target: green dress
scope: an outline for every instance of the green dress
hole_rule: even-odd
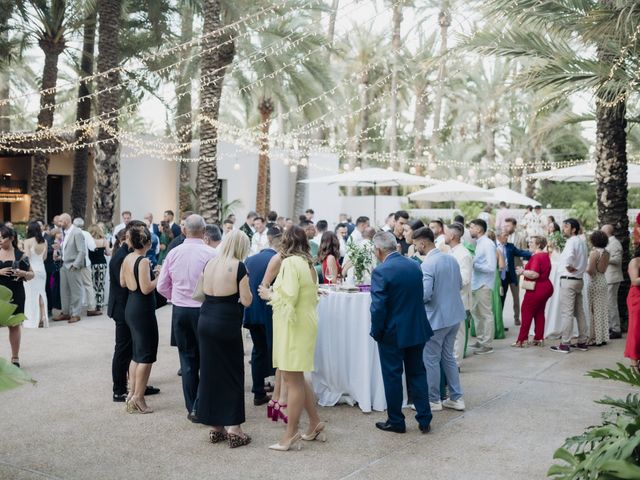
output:
[[[297,256],[292,256],[284,259],[273,287],[273,293],[270,303],[273,309],[273,367],[284,371],[297,372],[309,372],[313,370],[314,355],[317,335],[317,306],[318,300],[317,289],[318,283],[312,278],[309,265],[304,258]]]
[[[158,255],[158,264],[162,264],[168,252],[168,246],[170,242],[166,234],[162,232],[159,238],[159,241],[161,245],[165,245],[165,248],[160,250],[159,254]]]

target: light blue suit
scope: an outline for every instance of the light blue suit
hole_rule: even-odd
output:
[[[462,288],[462,280],[458,263],[453,256],[444,254],[435,248],[428,254],[421,267],[423,275],[423,297],[427,318],[434,332],[434,336],[425,343],[423,357],[427,373],[430,402],[436,403],[440,401],[440,380],[441,374],[440,367],[441,365],[449,386],[451,400],[457,400],[462,397],[462,390],[460,385],[458,368],[454,355],[454,345],[456,336],[460,323],[465,319],[466,315],[460,292]]]

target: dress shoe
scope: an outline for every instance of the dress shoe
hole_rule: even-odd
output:
[[[390,424],[387,422],[376,422],[375,426],[379,429],[386,432],[403,433],[407,432],[406,431],[406,427],[404,426],[397,426]]]
[[[80,316],[71,316],[68,321],[68,323],[75,323],[81,320]]]
[[[616,332],[610,331],[610,335],[609,333],[610,339],[621,339],[622,337],[622,336],[621,332]]]
[[[264,391],[267,393],[272,393],[274,390],[274,386],[270,383],[265,383],[264,387]]]
[[[430,425],[423,426],[421,425],[420,424],[419,429],[422,434],[426,434],[430,432],[431,430],[431,429]]]
[[[177,372],[178,377],[179,376],[182,376],[182,372],[181,367]]]
[[[113,401],[116,402],[125,402],[127,398],[127,394],[115,394],[114,392],[113,397]]]
[[[95,316],[99,316],[103,314],[102,313],[100,310],[90,310],[88,311],[87,312],[87,316],[91,317]]]
[[[160,391],[160,389],[156,387],[151,386],[147,386],[144,394],[145,396],[158,394]]]
[[[71,318],[69,315],[65,314],[61,314],[57,316],[52,318],[52,321],[67,321],[71,319]]]
[[[194,410],[187,415],[187,419],[193,423],[200,423],[196,413]]]
[[[263,405],[267,403],[271,400],[271,396],[267,395],[265,395],[265,396],[257,398],[254,398],[253,402],[254,406],[259,406]]]

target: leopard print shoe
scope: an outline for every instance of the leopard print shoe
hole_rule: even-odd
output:
[[[210,430],[209,434],[210,442],[213,443],[219,443],[219,442],[227,440],[227,433],[223,431]]]
[[[251,437],[245,434],[243,435],[238,435],[231,433],[227,434],[228,439],[228,443],[230,448],[235,448],[247,445],[251,442]]]

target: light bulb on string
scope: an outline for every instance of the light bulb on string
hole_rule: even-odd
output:
[[[240,164],[236,162],[233,167],[233,169],[237,171],[240,170]]]
[[[410,174],[415,175],[417,171],[416,168],[417,167],[412,166],[411,168],[410,166],[409,172]]]
[[[291,173],[296,173],[297,171],[297,166],[295,165],[291,165],[289,169]]]

